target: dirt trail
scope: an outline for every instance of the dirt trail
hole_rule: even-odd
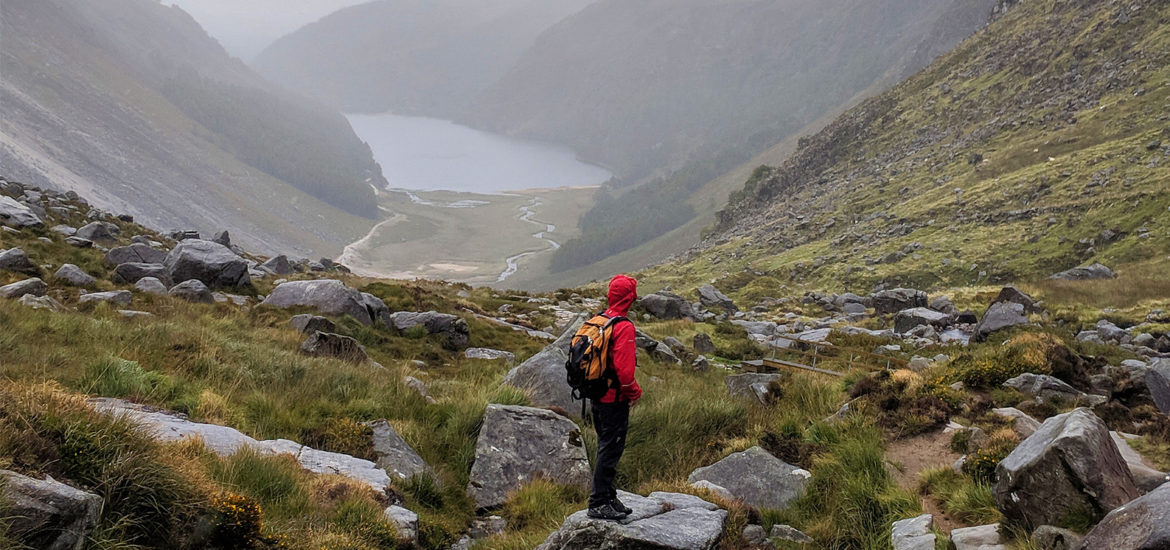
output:
[[[918,496],[919,473],[931,468],[942,466],[950,467],[961,456],[950,449],[951,435],[939,431],[932,433],[891,442],[888,446],[886,453],[887,460],[900,467],[894,474],[894,479],[898,486]],[[952,529],[968,526],[950,518],[932,498],[919,495],[924,512],[933,515],[935,527],[948,534]]]

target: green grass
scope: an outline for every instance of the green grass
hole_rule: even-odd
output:
[[[1002,517],[995,502],[990,485],[974,481],[971,477],[954,472],[950,467],[942,466],[923,471],[920,475],[920,491],[924,494],[936,498],[944,511],[954,519],[969,525],[983,525],[1000,521]]]

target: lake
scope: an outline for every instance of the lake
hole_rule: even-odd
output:
[[[368,115],[351,114],[347,116],[357,135],[369,144],[391,188],[422,190],[441,190],[484,193],[496,193],[513,190],[600,185],[612,176],[606,169],[580,162],[569,148],[542,143],[516,139],[474,129],[445,120],[388,114]]]

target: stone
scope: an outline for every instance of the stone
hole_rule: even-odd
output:
[[[1147,466],[1141,455],[1129,445],[1126,437],[1115,431],[1111,431],[1110,436],[1130,471],[1136,485],[1143,493],[1151,491],[1170,480],[1165,472],[1159,471]]]
[[[621,549],[688,550],[713,550],[721,537],[727,521],[727,512],[723,510],[711,510],[704,507],[690,507],[670,509],[651,499],[619,491],[619,498],[636,512],[622,521],[591,520],[584,509],[569,516],[558,530],[551,534],[536,550],[617,550]]]
[[[466,348],[470,340],[470,335],[467,323],[456,315],[439,313],[434,311],[422,312],[424,313],[406,312],[399,312],[389,315],[389,325],[399,331],[405,331],[418,326],[424,327],[427,333],[441,336],[444,342],[444,346],[453,349],[461,349]]]
[[[33,264],[25,252],[19,248],[13,248],[4,251],[0,251],[0,270],[5,270],[28,275],[36,276],[40,274],[39,268]]]
[[[350,337],[333,333],[314,331],[301,345],[301,352],[312,357],[318,357],[333,358],[358,364],[364,363],[369,359],[364,347],[356,340]]]
[[[482,539],[504,533],[507,528],[507,519],[494,515],[482,518],[477,518],[473,520],[468,533],[473,539]]]
[[[920,326],[930,326],[940,329],[947,328],[953,321],[953,317],[948,314],[942,313],[926,308],[914,308],[898,312],[894,317],[895,331],[900,334],[905,334]]]
[[[744,542],[751,546],[760,546],[767,542],[767,534],[762,525],[750,524],[745,526],[741,535]]]
[[[1116,278],[1117,274],[1105,265],[1098,263],[1094,263],[1088,266],[1077,267],[1052,275],[1050,279],[1073,281],[1101,279],[1109,279]]]
[[[897,521],[893,523],[891,537],[893,545],[893,550],[934,550],[936,537],[931,531],[933,524],[933,516],[929,514],[924,514],[917,517]]]
[[[680,493],[658,492],[652,492],[647,498],[672,509],[697,508],[701,508],[712,511],[720,509],[717,505],[707,501],[697,496]]]
[[[372,321],[376,324],[380,324],[386,328],[390,328],[392,325],[390,310],[383,300],[369,293],[361,292],[362,302],[368,313]]]
[[[1111,438],[1105,424],[1088,409],[1080,408],[1047,419],[1036,432],[1018,445],[996,468],[997,479],[993,491],[999,508],[1008,521],[1030,528],[1059,523],[1071,513],[1086,513],[1100,517],[1140,495],[1129,470]]]
[[[335,316],[348,315],[363,325],[372,326],[374,321],[370,316],[363,297],[357,290],[348,287],[340,281],[327,279],[285,282],[276,286],[271,293],[260,305],[287,308],[302,306],[309,307],[322,314]]]
[[[928,296],[924,291],[902,288],[888,290],[884,290],[876,293],[871,296],[874,312],[879,315],[892,314],[908,309],[928,307]]]
[[[15,228],[38,227],[43,225],[43,220],[27,206],[10,197],[6,196],[0,195],[0,224]]]
[[[1013,407],[1007,407],[992,409],[992,413],[1008,420],[1013,423],[1013,429],[1021,440],[1026,439],[1032,435],[1040,428],[1041,423],[1025,413]]]
[[[39,297],[44,295],[48,287],[40,278],[30,278],[0,287],[0,297],[11,299],[18,299],[28,295]]]
[[[157,295],[168,295],[168,288],[161,280],[155,277],[141,277],[135,284],[135,289],[140,292]]]
[[[120,309],[116,311],[123,317],[129,319],[140,318],[150,318],[154,316],[151,313],[142,311]]]
[[[681,364],[681,361],[671,347],[665,344],[661,344],[654,347],[650,352],[651,357],[660,362],[676,365]]]
[[[940,296],[930,300],[929,309],[942,313],[954,316],[958,313],[957,309],[950,298],[944,296]]]
[[[168,270],[164,265],[156,263],[136,263],[133,262],[121,264],[116,266],[111,275],[111,280],[116,283],[125,284],[135,284],[142,279],[148,277],[153,278],[161,282],[166,286],[171,286],[173,283]]]
[[[215,301],[209,288],[199,280],[191,279],[180,283],[171,288],[168,293],[171,296],[195,303],[213,304]]]
[[[1153,491],[1112,511],[1090,531],[1086,535],[1077,547],[1080,550],[1116,549],[1121,550],[1164,550],[1170,547],[1170,484],[1164,484]]]
[[[691,364],[691,368],[697,371],[704,371],[709,370],[710,366],[710,361],[706,357],[702,355],[698,355],[692,360]]]
[[[816,541],[806,534],[788,525],[780,524],[774,524],[769,533],[769,539],[794,542],[801,544],[812,544]]]
[[[247,262],[228,248],[217,243],[196,239],[188,239],[182,241],[171,250],[164,262],[171,280],[176,281],[199,280],[207,286],[214,289],[248,288],[252,286]]]
[[[493,508],[504,504],[509,494],[530,481],[540,478],[567,485],[575,485],[585,488],[590,486],[592,476],[580,430],[572,421],[549,410],[518,406],[492,404],[487,407],[476,446],[475,457],[469,478],[468,491],[479,508]]]
[[[69,245],[78,248],[92,248],[95,243],[90,240],[75,236],[70,236],[65,238],[65,242]]]
[[[299,332],[307,334],[311,334],[318,331],[331,333],[336,332],[336,324],[327,318],[309,314],[302,314],[291,317],[290,321],[290,325]]]
[[[115,242],[120,232],[119,227],[109,222],[94,221],[78,229],[74,236],[97,243],[108,244]]]
[[[707,307],[717,307],[732,313],[738,311],[738,308],[730,298],[717,289],[713,285],[707,284],[701,286],[696,290],[701,304]]]
[[[725,384],[728,389],[729,396],[735,398],[747,398],[755,400],[765,405],[769,404],[768,392],[767,388],[773,382],[779,382],[785,377],[781,374],[773,373],[744,373],[725,377]],[[763,387],[763,394],[759,391]]]
[[[951,533],[951,540],[957,550],[1010,550],[999,532],[1000,524],[992,524],[973,527],[954,529]]]
[[[734,453],[711,465],[694,470],[688,477],[688,482],[693,483],[700,480],[705,480],[725,488],[738,500],[753,508],[785,510],[791,501],[802,495],[811,473],[786,463],[757,446],[741,452]]]
[[[105,258],[107,262],[116,266],[128,263],[155,264],[163,264],[168,256],[167,252],[153,248],[148,245],[139,243],[135,243],[128,246],[112,248],[107,253]]]
[[[88,274],[76,265],[67,263],[62,265],[54,274],[54,279],[60,280],[71,286],[80,287],[91,287],[97,282],[96,278]]]
[[[131,292],[126,290],[114,290],[116,291],[95,292],[80,295],[79,304],[106,302],[123,305],[127,305],[131,303],[133,297]]]
[[[1162,413],[1170,415],[1170,361],[1162,360],[1150,366],[1145,372],[1145,383],[1149,390],[1152,398],[1155,404]]]
[[[19,299],[19,303],[24,306],[33,309],[41,309],[56,312],[64,312],[68,309],[61,303],[49,296],[37,296],[30,294],[26,294]]]
[[[61,224],[55,226],[51,228],[51,231],[66,237],[72,236],[76,234],[77,230],[76,228],[68,225]]]
[[[711,492],[721,498],[727,500],[735,500],[735,498],[730,491],[723,487],[706,480],[701,480],[689,483],[694,488]]]
[[[565,367],[572,338],[586,319],[583,315],[579,315],[568,326],[558,339],[530,358],[512,369],[502,378],[502,383],[524,390],[528,393],[531,403],[536,406],[556,407],[571,414],[575,418],[580,415],[581,402],[572,400],[572,391],[567,382]]]
[[[419,518],[417,514],[407,509],[397,505],[393,505],[384,510],[384,515],[387,519],[395,528],[400,538],[413,542],[418,542]]]
[[[1104,340],[1116,343],[1128,336],[1127,331],[1118,327],[1108,320],[1102,320],[1097,323],[1095,328],[1098,335]]]
[[[0,495],[3,505],[5,540],[31,548],[50,550],[80,550],[87,547],[88,535],[97,527],[103,507],[103,499],[98,495],[77,489],[49,478],[39,480],[6,470],[0,470]]]
[[[778,334],[778,327],[777,323],[764,321],[754,321],[732,320],[731,323],[742,328],[750,335],[756,335],[770,337]]]
[[[1037,529],[1032,533],[1032,541],[1039,550],[1072,550],[1079,544],[1083,537],[1073,531],[1048,525],[1037,527]]]
[[[412,376],[405,376],[403,379],[403,383],[409,388],[414,391],[429,402],[431,399],[428,394],[426,386],[421,380]]]
[[[1025,373],[1005,381],[1003,387],[1015,389],[1023,393],[1034,397],[1037,402],[1042,404],[1048,400],[1055,399],[1073,402],[1089,403],[1095,405],[1105,401],[1104,397],[1086,394],[1078,390],[1061,380],[1053,376],[1040,374]]]
[[[695,313],[690,303],[680,296],[665,291],[661,291],[643,297],[639,300],[643,308],[656,318],[664,320],[685,319],[695,319]]]
[[[379,420],[366,424],[372,429],[372,441],[377,467],[384,469],[392,478],[402,481],[406,481],[417,476],[434,475],[434,471],[421,457],[396,431],[386,420]]]
[[[229,231],[223,230],[216,233],[210,241],[221,245],[229,248],[232,246]]]
[[[513,353],[504,351],[486,348],[468,348],[464,353],[465,357],[471,359],[494,360],[503,360],[510,365],[514,363],[516,357]]]
[[[1037,303],[1032,297],[1013,286],[1008,285],[1004,287],[999,294],[993,301],[993,303],[1016,303],[1022,305],[1026,313],[1037,313],[1040,309],[1037,305]]]
[[[693,338],[693,348],[696,353],[703,354],[712,354],[716,352],[715,346],[710,336],[703,332],[698,332]]]
[[[1024,306],[1016,303],[1007,302],[992,304],[976,326],[973,338],[976,342],[983,342],[993,333],[1011,327],[1029,325],[1030,323],[1026,315]]]
[[[296,272],[286,255],[279,255],[269,259],[258,266],[259,268],[270,272],[277,275],[290,275]]]

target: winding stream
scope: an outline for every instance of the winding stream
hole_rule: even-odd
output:
[[[545,249],[528,251],[506,258],[506,268],[499,276],[496,282],[503,282],[518,271],[518,261],[524,258],[542,252],[560,249],[559,243],[547,237],[545,233],[551,233],[555,231],[556,226],[532,219],[536,214],[534,209],[542,205],[542,198],[534,197],[529,203],[519,209],[524,213],[518,218],[522,221],[536,225],[545,229],[531,235],[535,238],[546,242],[550,245]]]

